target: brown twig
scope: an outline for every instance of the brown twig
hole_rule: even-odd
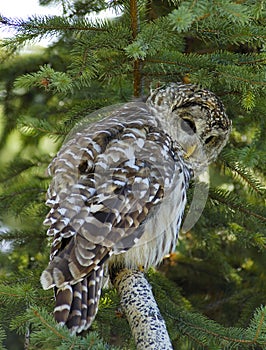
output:
[[[141,66],[140,61],[139,59],[135,59],[133,63],[133,79],[134,93],[134,97],[138,97],[140,96],[141,84]],[[135,0],[130,0],[130,11],[131,21],[132,39],[134,40],[136,37],[138,33],[138,14],[137,1]]]

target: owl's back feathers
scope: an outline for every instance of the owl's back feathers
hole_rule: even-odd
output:
[[[96,314],[102,285],[103,270],[108,271],[117,266],[132,268],[156,266],[168,254],[174,250],[186,202],[186,192],[195,166],[201,168],[202,163],[207,164],[215,158],[227,141],[231,124],[223,110],[222,104],[216,96],[206,90],[200,90],[193,85],[171,84],[152,92],[146,103],[132,102],[113,109],[104,120],[88,125],[81,125],[67,140],[49,167],[52,181],[48,191],[47,205],[51,207],[44,224],[49,225],[48,234],[53,239],[49,265],[40,278],[44,289],[55,288],[56,305],[55,310],[55,318],[61,324],[65,324],[74,332],[80,332],[90,326]]]
[[[146,267],[158,262],[175,247],[176,237],[185,205],[185,179],[191,175],[180,157],[182,151],[160,127],[159,121],[151,115],[145,105],[137,103],[131,103],[122,107],[105,120],[85,127],[83,131],[80,131],[64,145],[50,166],[50,173],[53,177],[48,193],[47,202],[51,209],[45,221],[49,226],[48,235],[53,237],[51,252],[51,261],[41,277],[42,286],[46,289],[56,287],[56,300],[55,317],[58,322],[65,324],[74,331],[81,331],[89,327],[96,313],[101,285],[101,277],[104,261],[121,264],[121,259],[116,257],[109,259],[113,255],[119,255],[128,251],[134,246],[139,247],[135,254],[129,254],[122,258],[124,265],[136,268],[141,265]],[[170,212],[176,185],[183,195],[176,199],[178,206],[178,214]],[[170,242],[165,234],[166,228],[158,222],[156,226],[151,225],[155,217],[161,218],[160,222],[165,221],[166,216],[171,233]],[[167,210],[162,211],[164,204]],[[151,251],[155,256],[151,259]],[[85,307],[87,297],[89,301]],[[161,211],[165,218],[161,217]]]

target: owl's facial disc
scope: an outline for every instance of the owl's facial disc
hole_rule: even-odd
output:
[[[194,164],[196,168],[202,168],[207,165],[216,158],[218,154],[225,144],[226,136],[224,131],[217,125],[212,125],[212,120],[208,111],[203,108],[199,105],[195,105],[184,108],[173,108],[171,118],[174,118],[176,122],[176,134],[175,138],[177,141],[184,149],[186,159],[188,159]]]
[[[231,129],[231,122],[226,115],[223,104],[216,95],[195,85],[178,83],[169,83],[152,91],[146,102],[152,113],[157,116],[165,130],[172,138],[175,141],[181,145],[187,157],[196,168],[202,168],[202,165],[207,165],[216,159],[221,150],[227,143]]]

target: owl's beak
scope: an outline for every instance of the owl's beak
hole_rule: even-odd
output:
[[[193,145],[192,145],[188,147],[184,156],[186,159],[187,159],[192,156],[195,151],[197,147],[197,145],[195,144]]]

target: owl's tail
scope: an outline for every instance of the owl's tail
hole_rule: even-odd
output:
[[[103,276],[103,268],[101,265],[98,270],[94,270],[81,281],[73,285],[69,284],[59,289],[55,288],[55,293],[56,305],[54,311],[55,320],[62,325],[66,325],[71,331],[71,333],[79,333],[89,328],[95,317],[98,310],[98,306],[101,292]]]

